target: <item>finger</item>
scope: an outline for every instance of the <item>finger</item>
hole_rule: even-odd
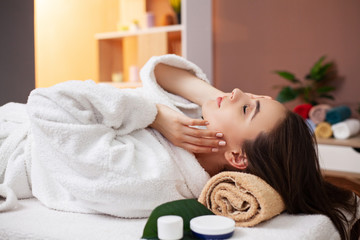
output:
[[[185,118],[183,123],[184,125],[193,126],[205,126],[209,124],[208,121],[201,119],[195,119],[187,118],[186,120]]]
[[[194,145],[187,143],[183,143],[181,147],[193,153],[205,153],[218,152],[218,148],[214,148],[201,146]]]
[[[209,124],[210,123],[206,120],[202,119],[194,119],[189,117],[185,115],[183,115],[179,117],[178,120],[181,124],[188,126],[205,126]]]
[[[226,142],[224,140],[211,138],[200,138],[189,136],[184,136],[183,142],[194,145],[205,147],[218,148],[226,145]]]
[[[200,129],[191,127],[187,127],[183,129],[183,133],[186,135],[187,135],[200,138],[222,138],[223,136],[224,135],[220,132],[212,130],[204,129]]]

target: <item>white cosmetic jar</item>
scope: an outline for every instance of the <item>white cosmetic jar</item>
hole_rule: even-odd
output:
[[[227,217],[215,215],[204,215],[191,219],[190,224],[190,228],[194,236],[200,239],[210,240],[211,239],[226,239],[230,238],[233,234],[235,229],[235,221],[232,219]]]
[[[166,215],[168,216],[163,216],[158,218],[157,222],[158,234],[158,238],[161,240],[178,240],[183,238],[183,220],[180,216],[170,215]]]

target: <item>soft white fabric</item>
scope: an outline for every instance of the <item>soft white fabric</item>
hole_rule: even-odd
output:
[[[74,213],[52,210],[44,206],[34,198],[19,201],[19,206],[16,210],[2,213],[0,213],[0,239],[3,240],[137,240],[141,238],[143,229],[146,223],[147,219],[127,219],[114,217],[107,215]]]
[[[3,196],[6,200],[0,202],[0,212],[8,210],[16,206],[17,198],[27,198],[32,197],[30,182],[31,182],[30,177],[30,141],[28,141],[29,123],[25,105],[16,103],[8,103],[0,108],[0,191],[0,195]],[[11,171],[6,170],[11,168]]]
[[[288,239],[295,240],[340,240],[340,236],[336,229],[329,218],[323,215],[292,215],[284,213],[268,221],[262,223],[252,228],[237,228],[232,239],[261,240],[261,239],[288,240]]]
[[[162,203],[178,199],[198,197],[209,176],[199,164],[193,154],[171,144],[157,131],[146,127],[153,122],[157,113],[155,104],[160,102],[194,117],[200,117],[200,107],[184,99],[165,92],[158,86],[154,77],[153,69],[157,63],[163,62],[189,69],[206,79],[200,69],[182,58],[174,55],[168,55],[152,58],[141,72],[144,88],[120,90],[104,84],[96,84],[91,81],[71,81],[48,88],[34,90],[29,96],[27,107],[32,131],[27,137],[31,143],[31,176],[27,184],[31,183],[33,195],[48,207],[60,210],[87,213],[103,213],[124,217],[147,217],[153,208]],[[6,173],[13,172],[13,168],[7,168]]]
[[[340,122],[331,126],[333,133],[334,137],[337,139],[347,139],[357,134],[360,130],[360,120],[356,119],[347,119],[347,120]]]
[[[8,187],[4,184],[0,184],[0,197],[5,199],[5,201],[4,202],[0,204],[0,212],[1,212],[13,209],[14,208],[17,206],[17,198],[15,194],[12,189]]]
[[[168,65],[188,70],[204,81],[208,82],[206,76],[200,68],[193,63],[186,60],[178,56],[169,54],[158,57],[152,57],[143,67],[140,72],[140,76],[143,82],[144,89],[146,89],[145,95],[150,99],[153,99],[155,103],[160,103],[171,107],[175,110],[180,110],[188,115],[192,117],[197,118],[201,115],[200,108],[195,104],[183,98],[173,94],[167,92],[158,85],[155,78],[154,73],[155,66],[160,63],[164,63]]]
[[[0,215],[0,239],[22,240],[33,239],[42,239],[61,240],[76,239],[97,240],[101,239],[112,240],[133,240],[140,239],[147,219],[129,219],[117,218],[109,216],[73,213],[50,210],[42,205],[35,199],[21,200],[20,201],[18,210],[2,213]],[[268,221],[262,223],[252,228],[236,228],[232,239],[253,240],[305,240],[339,240],[340,237],[331,221],[325,215],[291,215],[284,213]]]

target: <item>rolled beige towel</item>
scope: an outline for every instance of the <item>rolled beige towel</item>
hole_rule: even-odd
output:
[[[285,210],[285,205],[280,195],[269,185],[263,180],[255,175],[238,172],[221,172],[210,179],[204,187],[198,200],[215,214],[232,218],[236,222],[236,226],[241,227],[251,227],[256,225],[261,222],[268,220],[279,214]]]

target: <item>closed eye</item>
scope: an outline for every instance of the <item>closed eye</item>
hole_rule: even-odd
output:
[[[244,105],[243,108],[243,113],[246,114],[248,106],[249,105]]]
[[[252,115],[251,120],[253,120],[256,115],[260,112],[260,103],[258,99],[256,102],[256,106],[253,116]]]

